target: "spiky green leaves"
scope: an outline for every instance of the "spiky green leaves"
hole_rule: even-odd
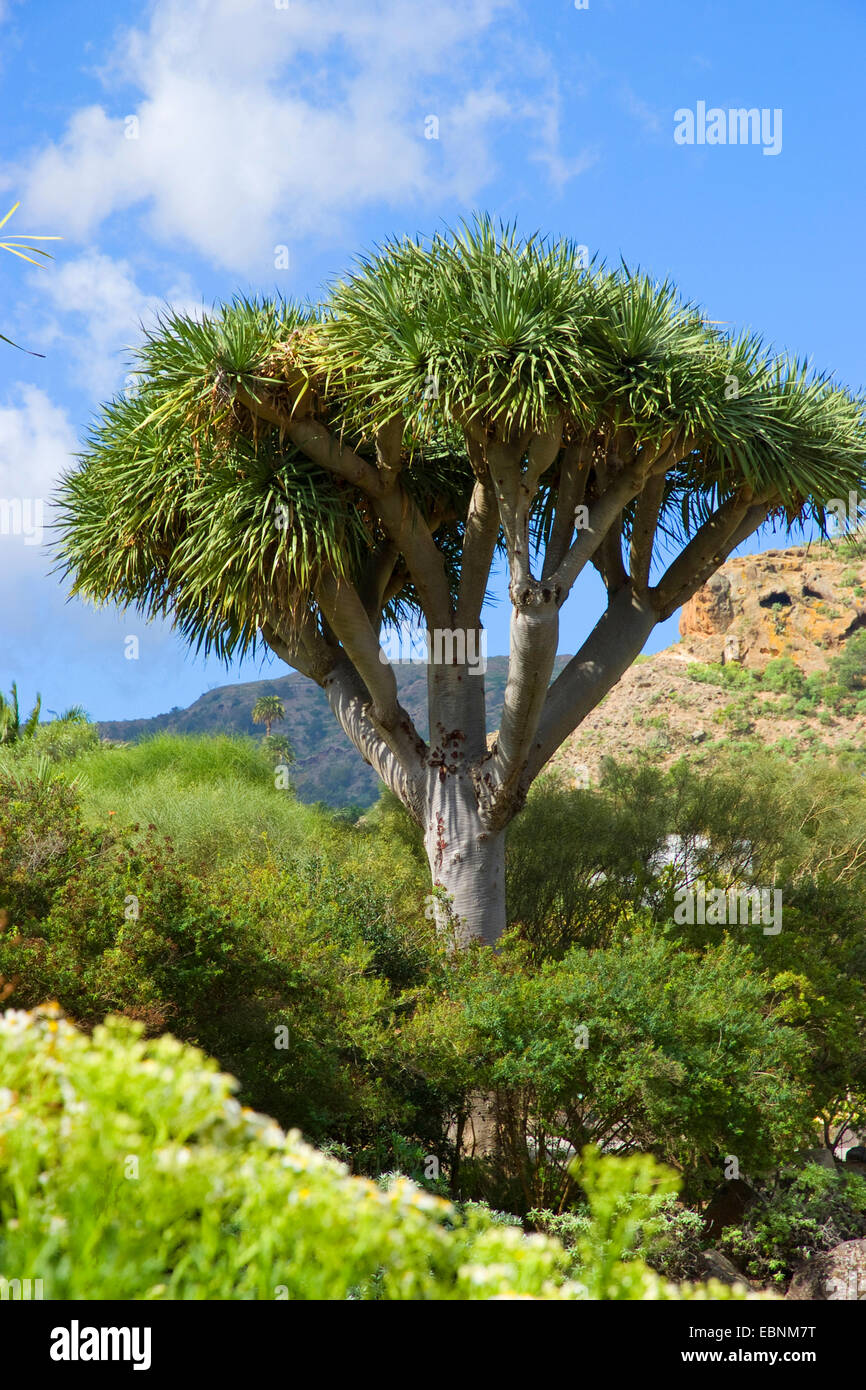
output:
[[[801,363],[770,354],[756,335],[728,335],[678,296],[674,286],[622,267],[614,273],[583,267],[578,248],[569,242],[518,241],[511,228],[498,229],[485,217],[456,234],[435,236],[428,246],[409,240],[388,243],[334,290],[313,355],[344,396],[342,408],[357,427],[370,429],[401,410],[419,433],[467,427],[502,435],[544,431],[555,416],[564,415],[567,437],[597,435],[607,443],[623,430],[636,447],[653,448],[675,433],[681,441],[685,481],[690,489],[725,495],[744,482],[758,494],[773,490],[790,512],[862,483],[866,441],[863,401],[820,377],[810,377]]]
[[[353,420],[387,419],[401,411],[421,434],[460,427],[539,430],[565,403],[577,419],[585,410],[583,345],[595,298],[595,283],[582,268],[577,248],[568,242],[548,245],[535,238],[521,245],[509,228],[499,233],[487,218],[453,236],[436,236],[428,247],[411,240],[390,243],[362,264],[354,276],[334,289],[321,334],[321,360],[345,393],[347,412]]]
[[[37,266],[44,264],[45,260],[51,259],[51,253],[31,244],[35,241],[60,240],[58,236],[11,235],[6,233],[0,241],[0,249]],[[0,340],[32,356],[43,357],[43,354],[24,349],[1,333]],[[0,221],[0,230],[4,227],[20,205],[17,201]]]
[[[63,564],[82,595],[133,604],[149,615],[172,614],[190,640],[226,655],[251,645],[263,620],[287,622],[314,607],[317,576],[325,567],[363,587],[365,570],[385,538],[371,498],[301,452],[290,439],[293,423],[305,415],[372,464],[377,430],[399,416],[405,423],[400,487],[434,534],[453,593],[458,578],[463,528],[473,481],[466,437],[528,440],[561,419],[564,444],[585,441],[599,448],[585,497],[596,500],[625,456],[649,459],[675,441],[659,522],[660,534],[674,540],[691,533],[722,502],[745,489],[793,517],[821,513],[824,501],[862,488],[866,453],[863,400],[786,359],[773,357],[753,335],[730,336],[679,298],[673,286],[630,271],[587,268],[573,243],[519,238],[481,218],[455,234],[390,242],[359,264],[318,309],[241,298],[199,319],[169,315],[147,336],[135,359],[139,393],[105,406],[77,470],[65,478],[61,498]],[[533,538],[545,540],[557,501],[560,467],[556,461],[543,476],[530,519]],[[418,607],[411,573],[398,593],[390,586],[385,619]],[[630,505],[619,529],[628,538],[634,507]]]
[[[150,388],[136,397],[111,402],[94,428],[79,467],[64,478],[59,504],[64,568],[74,576],[73,590],[98,602],[111,601],[132,605],[147,616],[171,615],[190,642],[223,656],[253,647],[259,626],[279,613],[287,625],[306,610],[317,573],[325,564],[339,575],[353,576],[370,544],[369,529],[350,492],[271,431],[254,440],[242,432],[184,427],[159,415],[160,397]]]
[[[35,705],[26,719],[22,719],[19,704],[17,685],[13,682],[11,688],[11,697],[8,701],[0,691],[0,745],[16,743],[21,740],[32,738],[38,726],[41,709],[41,696],[37,694]]]

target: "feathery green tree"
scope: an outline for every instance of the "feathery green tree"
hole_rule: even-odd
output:
[[[11,697],[8,701],[0,691],[0,745],[17,743],[21,740],[33,737],[38,726],[41,709],[41,696],[37,694],[36,703],[27,718],[22,721],[16,685],[13,681],[11,688]]]
[[[824,523],[824,503],[861,486],[866,450],[863,400],[793,360],[773,356],[754,336],[725,334],[666,284],[635,272],[584,266],[580,249],[567,241],[525,240],[483,218],[455,233],[392,241],[366,259],[316,307],[241,298],[200,319],[167,314],[137,353],[138,390],[105,405],[80,462],[62,483],[62,562],[79,595],[133,605],[147,616],[169,616],[191,643],[227,658],[263,641],[279,658],[321,685],[343,730],[423,828],[436,901],[450,897],[459,936],[495,941],[504,926],[504,832],[546,761],[635,660],[658,622],[672,615],[765,520]],[[488,747],[479,628],[492,567],[499,555],[506,560],[512,609],[509,672],[499,733]],[[400,705],[394,670],[379,643],[402,622],[420,623],[429,635],[427,738]],[[592,633],[551,685],[562,607],[590,563],[604,579],[608,601]]]
[[[252,721],[257,724],[265,724],[266,738],[270,739],[272,723],[281,722],[285,720],[285,711],[283,703],[278,695],[261,696],[256,702],[251,715]]]

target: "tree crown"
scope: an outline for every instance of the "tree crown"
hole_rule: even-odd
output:
[[[722,505],[747,492],[791,521],[822,517],[828,496],[861,485],[864,453],[863,400],[790,358],[773,356],[753,334],[728,335],[677,296],[674,287],[637,272],[581,266],[579,250],[569,241],[521,240],[482,218],[456,234],[390,242],[365,260],[316,307],[239,298],[198,319],[167,313],[137,352],[137,390],[108,402],[94,425],[79,467],[65,479],[62,493],[64,561],[79,593],[134,604],[150,616],[170,614],[188,638],[225,656],[252,647],[278,600],[285,618],[305,619],[325,570],[358,586],[386,533],[371,503],[393,469],[415,515],[432,530],[452,599],[457,591],[466,517],[483,452],[490,443],[508,444],[526,461],[533,441],[557,431],[558,454],[580,445],[605,451],[608,477],[630,460],[671,452],[654,532],[666,544],[684,543]],[[564,469],[549,465],[537,478],[527,521],[534,552],[550,541]],[[397,566],[381,603],[385,623],[423,609],[411,567]],[[328,467],[290,427],[320,425],[355,466]],[[392,463],[377,459],[377,440],[387,429],[400,431]],[[622,507],[622,540],[630,541],[638,508],[637,495]],[[595,458],[585,496],[600,495],[605,485]]]

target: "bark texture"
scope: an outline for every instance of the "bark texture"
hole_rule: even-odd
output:
[[[434,897],[435,918],[443,931],[453,932],[455,946],[465,946],[471,939],[479,939],[488,944],[494,944],[505,925],[505,830],[492,831],[481,816],[469,770],[432,777],[427,802],[425,844],[434,890],[442,888],[447,896],[447,905]]]

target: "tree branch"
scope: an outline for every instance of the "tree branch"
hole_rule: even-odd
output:
[[[609,594],[615,593],[630,581],[626,570],[622,550],[623,512],[621,511],[607,532],[593,558],[597,564],[606,585]]]
[[[398,548],[392,540],[388,539],[375,547],[367,558],[364,568],[364,573],[358,584],[358,593],[371,624],[378,635],[381,624],[381,613],[387,592],[392,580],[399,555]]]
[[[647,480],[642,492],[638,498],[632,530],[629,568],[632,581],[636,589],[644,589],[648,586],[657,527],[666,486],[666,473],[659,472]]]
[[[737,494],[722,504],[709,520],[702,525],[662,577],[658,585],[648,591],[650,599],[657,609],[661,620],[666,619],[702,585],[737,546],[762,524],[771,509],[770,503],[754,497],[749,488],[742,488]]]
[[[267,645],[281,660],[321,686],[338,657],[340,649],[335,645],[331,645],[319,630],[314,613],[308,613],[300,623],[296,623],[290,633],[281,628],[279,617],[262,624],[261,631]]]
[[[364,682],[347,657],[343,655],[325,679],[324,688],[332,711],[349,739],[385,784],[401,800],[420,827],[425,826],[422,770],[420,766],[407,766],[390,745],[387,735],[378,729],[370,716],[369,695]]]
[[[404,424],[403,417],[398,415],[377,431],[376,438],[376,450],[379,469],[386,489],[393,487],[399,474],[401,465]]]
[[[348,447],[335,439],[325,425],[308,415],[296,417],[283,411],[262,399],[258,400],[242,387],[236,392],[236,400],[247,408],[254,416],[278,427],[309,458],[329,471],[358,487],[370,497],[379,497],[384,489],[384,483],[377,469]]]
[[[557,651],[559,631],[559,609],[547,588],[551,600],[538,604],[514,606],[511,620],[508,674],[499,732],[490,756],[482,762],[475,779],[477,797],[493,825],[512,810],[513,798],[522,781],[523,768],[531,749],[546,698]]]
[[[557,588],[560,594],[560,606],[568,595],[576,579],[602,543],[608,531],[620,515],[623,509],[641,490],[645,477],[645,469],[638,463],[632,463],[619,477],[604,490],[589,511],[587,526],[579,532],[564,558],[549,578],[549,583]]]
[[[432,533],[416,505],[403,488],[395,487],[379,497],[373,506],[381,524],[404,557],[416,590],[429,629],[446,629],[451,627],[451,596],[443,556],[436,545]]]
[[[560,477],[552,527],[546,550],[542,573],[542,580],[548,579],[561,563],[571,542],[575,527],[575,515],[577,507],[583,503],[587,482],[595,448],[594,444],[586,439],[567,447],[564,452],[560,470]]]
[[[461,573],[456,613],[456,624],[458,628],[478,627],[500,527],[500,518],[492,488],[487,481],[475,481],[464,530],[461,565]]]
[[[395,673],[390,663],[384,660],[377,635],[354,587],[325,571],[317,585],[316,596],[323,613],[364,685],[370,705],[367,715],[371,723],[379,732],[407,771],[413,772],[419,770],[427,748],[409,715],[399,703]]]
[[[535,738],[526,763],[523,785],[527,788],[561,744],[616,683],[641,651],[658,620],[658,615],[646,596],[636,594],[629,584],[613,597],[606,610],[578,653],[572,658],[548,690]]]
[[[530,583],[532,578],[530,571],[528,537],[523,538],[518,512],[520,479],[521,475],[520,460],[526,444],[505,443],[493,440],[486,443],[486,458],[497,502],[500,519],[505,536],[511,589],[519,591]]]

